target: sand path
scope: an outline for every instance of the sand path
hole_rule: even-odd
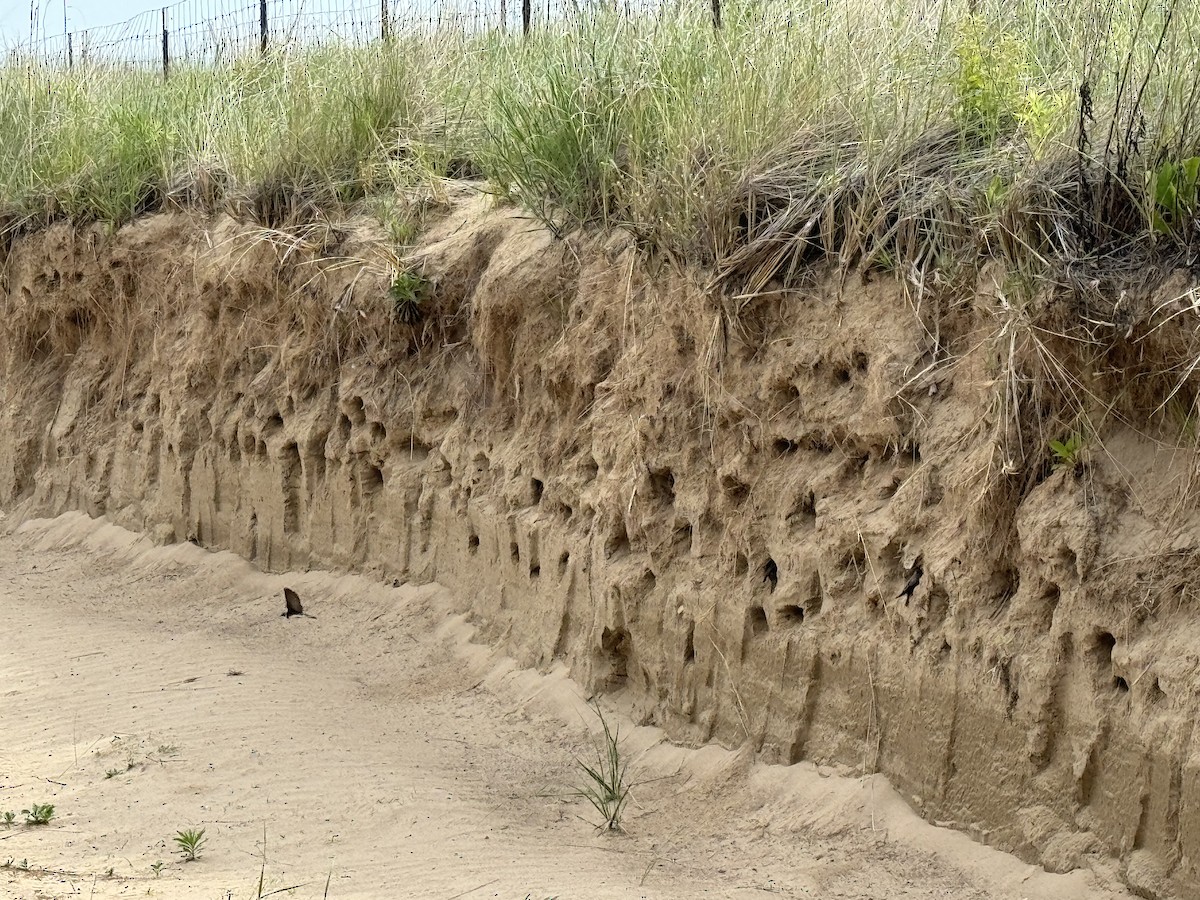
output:
[[[951,898],[955,900],[1126,897],[1093,871],[1054,876],[917,819],[881,779],[847,778],[811,766],[767,767],[719,747],[687,751],[664,743],[657,729],[633,727],[612,707],[638,786],[623,835],[596,833],[588,805],[569,793],[580,782],[572,758],[589,752],[597,725],[580,690],[562,669],[539,676],[470,641],[472,630],[439,586],[389,588],[360,577],[312,573],[266,576],[231,554],[207,552],[190,545],[157,548],[129,532],[75,515],[28,523],[0,539],[0,812],[53,802],[57,814],[46,827],[0,827],[0,895],[24,900],[65,897],[249,898],[270,893],[299,898],[698,898]],[[184,828],[205,828],[207,843],[198,862],[183,863],[169,839]],[[281,619],[283,584],[296,587],[316,619]]]

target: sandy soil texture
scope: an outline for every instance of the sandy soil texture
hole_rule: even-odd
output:
[[[210,553],[187,544],[162,548],[115,526],[72,514],[25,524],[0,540],[0,812],[52,802],[56,816],[46,825],[0,827],[0,895],[10,898],[111,897],[245,898],[266,895],[318,898],[764,898],[1123,898],[1098,870],[1054,876],[915,817],[881,778],[850,778],[808,765],[763,766],[744,754],[712,747],[689,751],[666,743],[658,729],[636,728],[612,706],[636,786],[624,834],[598,834],[590,808],[571,792],[580,782],[574,760],[591,752],[599,728],[582,691],[562,668],[537,675],[471,641],[473,631],[438,585],[387,587],[363,578],[314,572],[266,576],[230,553]],[[207,842],[198,861],[182,863],[170,839],[186,828],[205,828]],[[314,618],[281,618],[283,585],[297,589]]]

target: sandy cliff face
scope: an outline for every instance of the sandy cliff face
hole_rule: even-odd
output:
[[[533,667],[561,658],[596,689],[627,691],[642,716],[684,742],[752,743],[768,761],[820,760],[887,774],[925,815],[1060,870],[1112,855],[1132,887],[1147,896],[1195,896],[1200,889],[1200,746],[1193,733],[1200,677],[1194,572],[1200,529],[1191,489],[1195,457],[1187,418],[1137,416],[1170,380],[1153,374],[1187,358],[1190,323],[1147,324],[1110,315],[1114,339],[1087,351],[1036,321],[999,276],[937,290],[814,272],[807,288],[739,301],[641,256],[619,235],[558,242],[515,213],[464,200],[434,227],[414,256],[429,288],[421,323],[405,326],[392,313],[387,252],[364,224],[278,235],[220,220],[159,215],[110,234],[60,225],[13,241],[2,266],[4,417],[0,438],[0,502],[27,513],[78,509],[171,539],[233,549],[267,568],[342,567],[451,586],[491,637]],[[1071,401],[1101,411],[1076,454],[1059,465],[1030,421],[1071,430]]]

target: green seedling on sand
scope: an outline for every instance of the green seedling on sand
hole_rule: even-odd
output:
[[[183,855],[184,861],[196,861],[205,842],[205,829],[192,829],[190,830],[181,830],[174,836],[173,841],[179,846],[179,852]]]
[[[26,824],[35,826],[48,824],[54,816],[55,807],[51,804],[33,804],[31,808],[22,810]]]

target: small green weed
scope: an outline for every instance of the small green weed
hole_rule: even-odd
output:
[[[54,816],[55,808],[53,804],[33,804],[31,808],[22,810],[27,825],[39,826],[48,824]]]
[[[0,820],[6,826],[11,826],[15,821],[16,816],[14,812],[10,811],[6,811]]]
[[[1071,469],[1078,472],[1082,461],[1082,455],[1085,448],[1086,439],[1083,433],[1075,431],[1064,441],[1054,440],[1050,441],[1049,446],[1054,459],[1053,470]]]
[[[885,272],[895,272],[897,268],[897,258],[893,250],[887,247],[881,247],[875,251],[872,260],[873,266],[879,270]]]
[[[589,765],[580,760],[575,760],[587,779],[583,787],[577,789],[576,794],[588,800],[604,819],[602,829],[619,831],[622,814],[629,795],[630,788],[626,780],[628,761],[622,758],[619,745],[619,729],[611,729],[598,707],[597,711],[604,733],[603,745],[596,749],[597,761],[595,765]]]
[[[1019,125],[1035,156],[1040,156],[1066,113],[1070,97],[1066,92],[1037,90],[1027,86],[1034,81],[1030,60],[1031,48],[1024,40],[1007,31],[1000,31],[979,17],[970,17],[958,32],[954,52],[959,67],[954,88],[958,99],[954,117],[962,128],[990,142]]]
[[[393,310],[396,317],[401,323],[408,325],[418,324],[423,314],[422,304],[427,292],[427,283],[421,275],[408,269],[397,273],[389,289],[389,296],[393,303]]]
[[[160,860],[155,863],[150,865],[149,867],[156,878],[160,876],[162,870],[165,864]]]
[[[1198,197],[1197,192],[1200,181],[1200,157],[1189,157],[1179,164],[1167,162],[1156,170],[1147,174],[1153,194],[1154,208],[1151,214],[1151,222],[1154,232],[1161,235],[1179,234],[1196,215]]]
[[[955,87],[958,103],[955,115],[961,126],[991,140],[1014,125],[1021,96],[1022,55],[1019,43],[1010,34],[996,34],[980,19],[972,18],[963,26],[954,50],[959,66]]]
[[[179,846],[179,851],[183,856],[185,861],[196,861],[205,842],[205,829],[192,829],[178,831],[173,840]]]
[[[1059,126],[1063,116],[1067,113],[1071,97],[1067,91],[1039,91],[1030,89],[1025,92],[1021,103],[1016,112],[1016,119],[1022,127],[1027,141],[1034,152],[1035,158],[1040,158],[1051,144],[1051,138]]]

